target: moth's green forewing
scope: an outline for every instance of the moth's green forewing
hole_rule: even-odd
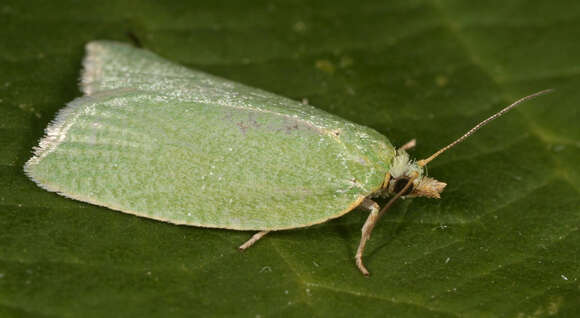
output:
[[[381,187],[395,152],[388,139],[372,129],[352,123],[308,105],[168,62],[150,52],[114,42],[101,41],[88,43],[82,80],[83,97],[75,100],[61,111],[25,167],[27,174],[42,187],[68,197],[137,215],[178,224],[245,230],[275,230],[302,227],[323,222],[352,210],[362,199]]]

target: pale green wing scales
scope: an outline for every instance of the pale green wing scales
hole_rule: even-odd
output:
[[[301,227],[323,222],[346,213],[360,203],[363,198],[380,188],[395,152],[389,140],[372,129],[357,125],[307,105],[269,93],[181,67],[166,61],[149,52],[113,42],[94,42],[89,44],[83,79],[83,91],[88,95],[72,102],[59,113],[25,167],[26,173],[40,186],[68,197],[137,215],[178,224],[245,230],[277,230]]]

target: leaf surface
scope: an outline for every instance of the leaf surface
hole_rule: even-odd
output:
[[[218,1],[175,4],[140,1],[121,2],[5,1],[0,7],[0,279],[0,316],[37,317],[90,317],[291,316],[384,316],[401,317],[576,316],[580,309],[580,233],[580,168],[579,59],[580,3],[576,1],[537,2],[517,1],[433,1],[366,2]],[[352,261],[366,213],[357,210],[338,219],[311,228],[273,233],[243,254],[234,249],[252,233],[179,226],[149,220],[70,200],[42,190],[25,177],[21,169],[47,125],[67,102],[81,95],[77,86],[84,44],[97,38],[130,42],[133,36],[146,48],[174,62],[298,100],[307,99],[311,105],[382,132],[398,146],[415,137],[419,145],[411,154],[422,159],[483,119],[521,96],[546,88],[554,88],[556,92],[529,102],[430,164],[429,175],[449,183],[440,200],[418,199],[401,201],[377,225],[367,249],[366,262],[373,276],[364,279]]]

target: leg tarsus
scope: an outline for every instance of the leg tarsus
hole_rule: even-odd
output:
[[[244,251],[255,243],[268,233],[271,231],[260,231],[255,234],[247,241],[238,247],[238,248],[240,251]]]
[[[361,232],[361,239],[355,256],[356,264],[359,269],[363,275],[368,276],[371,275],[364,264],[362,259],[365,247],[367,242],[370,237],[371,232],[379,218],[379,205],[375,202],[367,198],[361,203],[361,207],[371,211],[365,223],[362,228]]]

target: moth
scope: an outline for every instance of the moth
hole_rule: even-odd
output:
[[[446,184],[426,175],[425,166],[439,155],[462,141],[486,124],[524,101],[551,91],[544,90],[521,99],[480,123],[461,137],[427,158],[416,161],[411,159],[406,151],[415,145],[414,140],[396,149],[385,136],[370,128],[359,125],[306,104],[172,63],[148,51],[117,42],[97,41],[87,43],[81,81],[82,97],[75,99],[60,111],[35,149],[33,157],[25,164],[24,171],[38,186],[66,197],[135,215],[176,224],[258,232],[238,248],[245,250],[269,232],[306,227],[340,217],[358,207],[371,211],[362,228],[361,238],[355,257],[357,267],[365,275],[370,275],[363,262],[363,251],[377,222],[399,197],[418,197],[439,198]],[[382,209],[373,199],[379,197],[391,197]]]

